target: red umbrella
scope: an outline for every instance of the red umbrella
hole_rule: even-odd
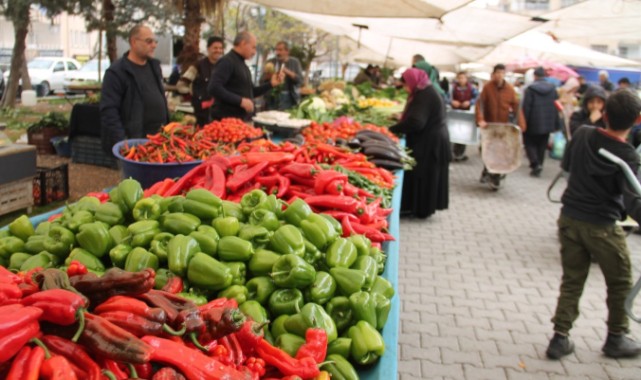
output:
[[[578,73],[566,65],[554,62],[531,58],[524,58],[507,64],[506,67],[508,71],[520,73],[524,73],[530,69],[534,69],[538,67],[542,67],[545,69],[548,76],[556,78],[562,81],[566,81],[569,77],[579,77]]]

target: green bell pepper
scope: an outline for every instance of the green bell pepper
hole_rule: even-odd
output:
[[[324,363],[320,368],[324,371],[328,372],[332,380],[357,380],[360,378],[358,374],[350,362],[344,357],[336,354],[332,354],[327,356]]]
[[[182,205],[185,199],[184,196],[172,196],[168,197],[161,198],[158,202],[160,207],[161,215],[170,212],[184,212]]]
[[[132,211],[126,205],[118,187],[113,187],[109,192],[109,200],[120,208],[124,215]]]
[[[378,360],[384,353],[385,349],[385,343],[380,333],[371,325],[365,321],[359,321],[349,329],[347,335],[352,341],[351,352],[350,350],[351,357],[357,364],[366,365],[372,364]]]
[[[250,191],[242,196],[240,203],[242,210],[245,215],[249,215],[253,211],[261,206],[267,199],[267,194],[263,191],[259,189],[255,189]]]
[[[222,214],[222,201],[220,198],[209,191],[204,189],[192,189],[186,194],[183,206],[184,211],[198,217],[203,220],[212,220]]]
[[[263,227],[270,231],[274,231],[278,229],[281,225],[280,221],[274,212],[268,210],[262,209],[255,209],[249,216],[249,224]]]
[[[304,298],[302,292],[297,289],[278,289],[272,293],[269,299],[269,310],[273,316],[278,316],[286,314],[289,315],[299,313],[304,304]]]
[[[353,324],[354,320],[353,313],[350,302],[348,298],[343,296],[339,296],[331,299],[325,306],[326,311],[335,322],[338,332],[342,332]]]
[[[31,254],[36,254],[44,250],[44,242],[47,236],[43,235],[33,235],[28,238],[24,244],[24,251]]]
[[[278,336],[275,341],[276,346],[283,350],[292,357],[295,357],[300,347],[305,343],[305,339],[299,336],[290,333],[286,333]]]
[[[330,221],[318,214],[313,213],[309,215],[307,219],[301,221],[300,226],[305,237],[313,243],[318,249],[323,250],[330,244],[332,244],[339,236],[336,230]]]
[[[103,257],[113,246],[113,242],[107,228],[103,223],[99,222],[86,224],[80,227],[80,231],[76,235],[76,240],[79,246],[83,248],[98,257]]]
[[[82,264],[86,266],[87,269],[96,272],[104,272],[105,268],[103,264],[100,259],[86,250],[81,248],[74,248],[71,252],[65,261],[65,265],[69,266],[73,260],[77,260]]]
[[[264,305],[268,302],[270,295],[277,289],[271,277],[265,276],[258,276],[260,277],[255,277],[248,281],[245,285],[248,290],[247,300],[254,300],[258,302],[262,305]]]
[[[124,243],[129,244],[132,238],[132,236],[127,227],[123,225],[116,225],[109,228],[109,233],[115,245]]]
[[[287,207],[283,213],[283,217],[287,223],[291,224],[298,227],[301,221],[307,219],[313,212],[310,206],[306,202],[299,198],[298,198]]]
[[[382,295],[389,299],[393,298],[395,291],[391,283],[386,279],[380,276],[377,276],[372,287],[370,291],[372,293],[377,293]]]
[[[373,296],[368,293],[363,291],[359,291],[349,296],[350,305],[353,311],[353,316],[355,321],[363,320],[367,322],[371,325],[375,327],[377,326],[376,303]]]
[[[222,202],[223,212],[222,216],[225,217],[231,216],[237,218],[241,222],[245,222],[246,220],[245,214],[243,213],[241,205],[237,203],[229,201],[223,200]]]
[[[352,266],[352,269],[356,269],[361,270],[366,274],[366,279],[363,289],[370,291],[375,281],[378,274],[378,266],[376,260],[370,256],[358,256],[356,260]]]
[[[9,237],[0,238],[0,257],[7,259],[9,259],[13,253],[18,252],[24,251],[25,242],[17,237],[13,236],[7,236]]]
[[[303,236],[299,229],[292,225],[283,225],[277,230],[273,234],[270,245],[272,250],[278,253],[285,254],[294,254],[303,258],[305,251],[305,246]]]
[[[197,242],[194,238],[180,234],[178,234],[169,241],[167,245],[167,256],[168,268],[174,273],[184,278],[187,271],[188,265],[196,253],[200,252],[200,248]]]
[[[43,243],[43,246],[46,251],[60,258],[64,258],[68,255],[75,244],[75,237],[73,232],[59,225],[55,225],[50,228],[46,238]]]
[[[207,225],[200,225],[197,230],[188,235],[192,237],[198,242],[202,252],[207,254],[213,257],[217,257],[217,251],[218,243],[220,238],[215,228]]]
[[[94,222],[94,216],[91,212],[84,210],[79,210],[81,211],[74,212],[71,217],[67,220],[65,220],[64,226],[75,233],[79,231],[80,226],[90,223]]]
[[[11,255],[9,260],[8,269],[13,270],[20,270],[21,266],[23,265],[25,261],[26,261],[33,256],[32,255],[28,253],[20,252],[16,252]]]
[[[218,243],[217,252],[219,259],[223,261],[241,261],[245,262],[249,261],[254,253],[253,247],[251,243],[236,236],[223,236]]]
[[[182,292],[175,294],[178,296],[184,298],[193,302],[197,305],[195,306],[200,306],[205,305],[208,301],[207,297],[204,295],[190,291],[191,292]]]
[[[327,349],[327,355],[332,355],[334,354],[342,356],[344,358],[348,358],[350,353],[351,347],[352,342],[350,338],[340,337],[328,344]]]
[[[246,281],[246,267],[245,263],[241,262],[222,262],[229,268],[232,275],[232,285],[244,285]]]
[[[369,251],[369,256],[373,257],[376,260],[378,268],[378,274],[380,275],[384,272],[386,259],[388,257],[377,247],[371,247]]]
[[[370,256],[371,243],[370,239],[369,239],[363,235],[352,235],[346,239],[353,243],[356,248],[358,256]]]
[[[199,218],[193,215],[185,213],[177,212],[166,214],[160,218],[162,227],[165,231],[177,234],[189,235],[191,232],[196,231],[201,222]]]
[[[248,317],[252,319],[255,322],[260,324],[268,322],[268,317],[266,309],[262,305],[256,301],[249,300],[240,305],[239,304],[239,309]],[[266,328],[265,331],[269,331]]]
[[[43,269],[50,268],[57,266],[59,259],[58,257],[46,251],[43,251],[39,253],[30,257],[24,261],[20,267],[20,271],[27,272],[32,269],[42,267]]]
[[[151,268],[157,270],[159,266],[159,261],[157,256],[152,253],[141,247],[133,248],[127,256],[124,269],[129,272],[137,272],[142,270],[146,268]]]
[[[38,224],[38,225],[35,229],[35,235],[40,235],[45,236],[47,235],[49,230],[53,224],[50,222],[46,221]]]
[[[289,315],[280,315],[272,322],[270,324],[271,335],[272,335],[274,339],[276,339],[281,335],[286,334],[288,333],[284,325],[286,320],[291,316]]]
[[[99,199],[95,197],[85,196],[79,199],[76,203],[71,206],[74,212],[82,210],[92,212],[90,213],[95,213],[97,207],[101,204]]]
[[[303,306],[300,313],[293,315],[285,321],[285,327],[288,332],[304,337],[308,328],[321,328],[325,330],[327,334],[328,342],[331,342],[337,339],[337,330],[335,322],[327,313],[323,307],[314,303],[308,303]]]
[[[220,298],[223,297],[229,299],[235,299],[239,305],[240,305],[247,301],[248,294],[248,290],[245,286],[239,285],[231,285],[231,286],[219,292],[216,297]]]
[[[208,290],[218,291],[229,287],[232,283],[233,277],[231,271],[228,266],[202,252],[197,252],[189,262],[187,270],[187,277],[189,281],[193,286]],[[178,273],[172,270],[173,273]],[[170,260],[171,263],[171,255]]]
[[[372,296],[374,299],[375,303],[376,317],[377,323],[375,327],[379,330],[383,329],[387,321],[389,314],[391,310],[391,301],[386,297],[382,295],[377,293],[373,293]]]
[[[10,231],[9,233],[8,229],[2,229],[4,230],[0,230],[0,239],[11,236]]]
[[[122,224],[125,220],[124,215],[121,209],[117,204],[110,202],[106,202],[97,206],[94,214],[95,220],[105,223],[111,226],[118,225]]]
[[[158,221],[154,220],[144,220],[142,221],[138,221],[131,224],[127,227],[128,231],[132,237],[130,243],[131,247],[148,247],[151,242],[156,234],[160,233],[160,225]]]
[[[304,239],[305,248],[305,252],[303,258],[306,262],[315,267],[320,263],[323,263],[323,255],[321,251],[319,251],[317,247],[307,239]]]
[[[336,282],[332,276],[328,273],[323,271],[318,271],[313,284],[305,290],[305,298],[308,302],[312,302],[318,304],[323,305],[333,298],[336,290]]]
[[[154,289],[159,290],[160,290],[166,285],[170,278],[177,276],[174,274],[169,270],[165,268],[160,268],[156,271],[155,278]]]
[[[319,214],[319,215],[326,219],[333,227],[336,232],[338,237],[343,235],[343,231],[341,223],[335,218],[333,216],[323,213]]]
[[[270,242],[273,233],[264,227],[246,224],[241,227],[241,228],[238,234],[238,237],[244,240],[248,241],[256,248],[263,248],[267,246]]]
[[[132,211],[132,215],[134,220],[138,221],[145,220],[156,220],[160,217],[161,213],[161,209],[160,205],[158,201],[152,198],[145,198],[138,200]]]
[[[281,255],[269,250],[258,248],[252,256],[248,264],[249,270],[253,275],[258,276],[267,275],[272,272],[273,267],[275,263],[281,256]]]
[[[233,236],[237,236],[240,230],[240,222],[238,218],[234,216],[227,216],[223,217],[218,217],[212,221],[212,225],[216,230],[220,237]]]
[[[25,241],[31,236],[35,234],[35,230],[33,225],[27,215],[22,215],[17,218],[9,224],[8,228],[10,233],[15,236],[24,241]]]
[[[330,273],[335,280],[336,280],[337,288],[341,294],[348,296],[363,289],[366,279],[366,274],[360,270],[337,267],[330,269]]]
[[[331,268],[339,267],[350,268],[358,257],[356,248],[352,242],[344,238],[338,238],[331,244],[326,253],[326,263]]]
[[[302,259],[294,254],[287,254],[282,256],[274,263],[273,270],[271,275],[277,287],[286,288],[292,288],[303,289],[314,282],[316,273],[313,267]]]
[[[149,251],[158,257],[160,263],[166,263],[168,256],[167,249],[169,242],[175,235],[167,232],[160,232],[154,236],[151,242]]]
[[[127,257],[132,250],[132,247],[127,244],[118,244],[109,251],[109,256],[113,265],[124,270]]]
[[[127,210],[133,210],[136,204],[143,196],[143,190],[141,184],[136,180],[129,178],[120,182],[117,188],[122,201],[127,208]]]

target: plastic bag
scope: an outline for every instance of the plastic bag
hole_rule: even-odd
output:
[[[567,141],[562,131],[557,131],[552,134],[552,141],[551,148],[549,154],[550,158],[560,160],[562,159]]]

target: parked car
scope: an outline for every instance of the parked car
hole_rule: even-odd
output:
[[[4,76],[1,69],[0,70],[0,99],[4,93],[5,87],[5,83]]]
[[[27,67],[32,85],[37,89],[38,95],[44,96],[48,95],[53,91],[63,91],[63,84],[66,74],[78,70],[81,66],[79,62],[73,59],[64,57],[37,57],[27,63]],[[5,82],[8,80],[9,72],[4,73]]]
[[[100,60],[100,77],[99,74],[98,67],[99,59],[92,59],[86,63],[78,70],[67,73],[65,77],[63,86],[66,92],[74,92],[67,89],[71,85],[81,85],[101,81],[104,77],[106,71],[110,64],[109,58]]]

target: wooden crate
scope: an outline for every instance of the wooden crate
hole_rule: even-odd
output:
[[[28,209],[29,213],[33,204],[33,178],[30,177],[14,181],[0,185],[0,216],[21,209]]]

